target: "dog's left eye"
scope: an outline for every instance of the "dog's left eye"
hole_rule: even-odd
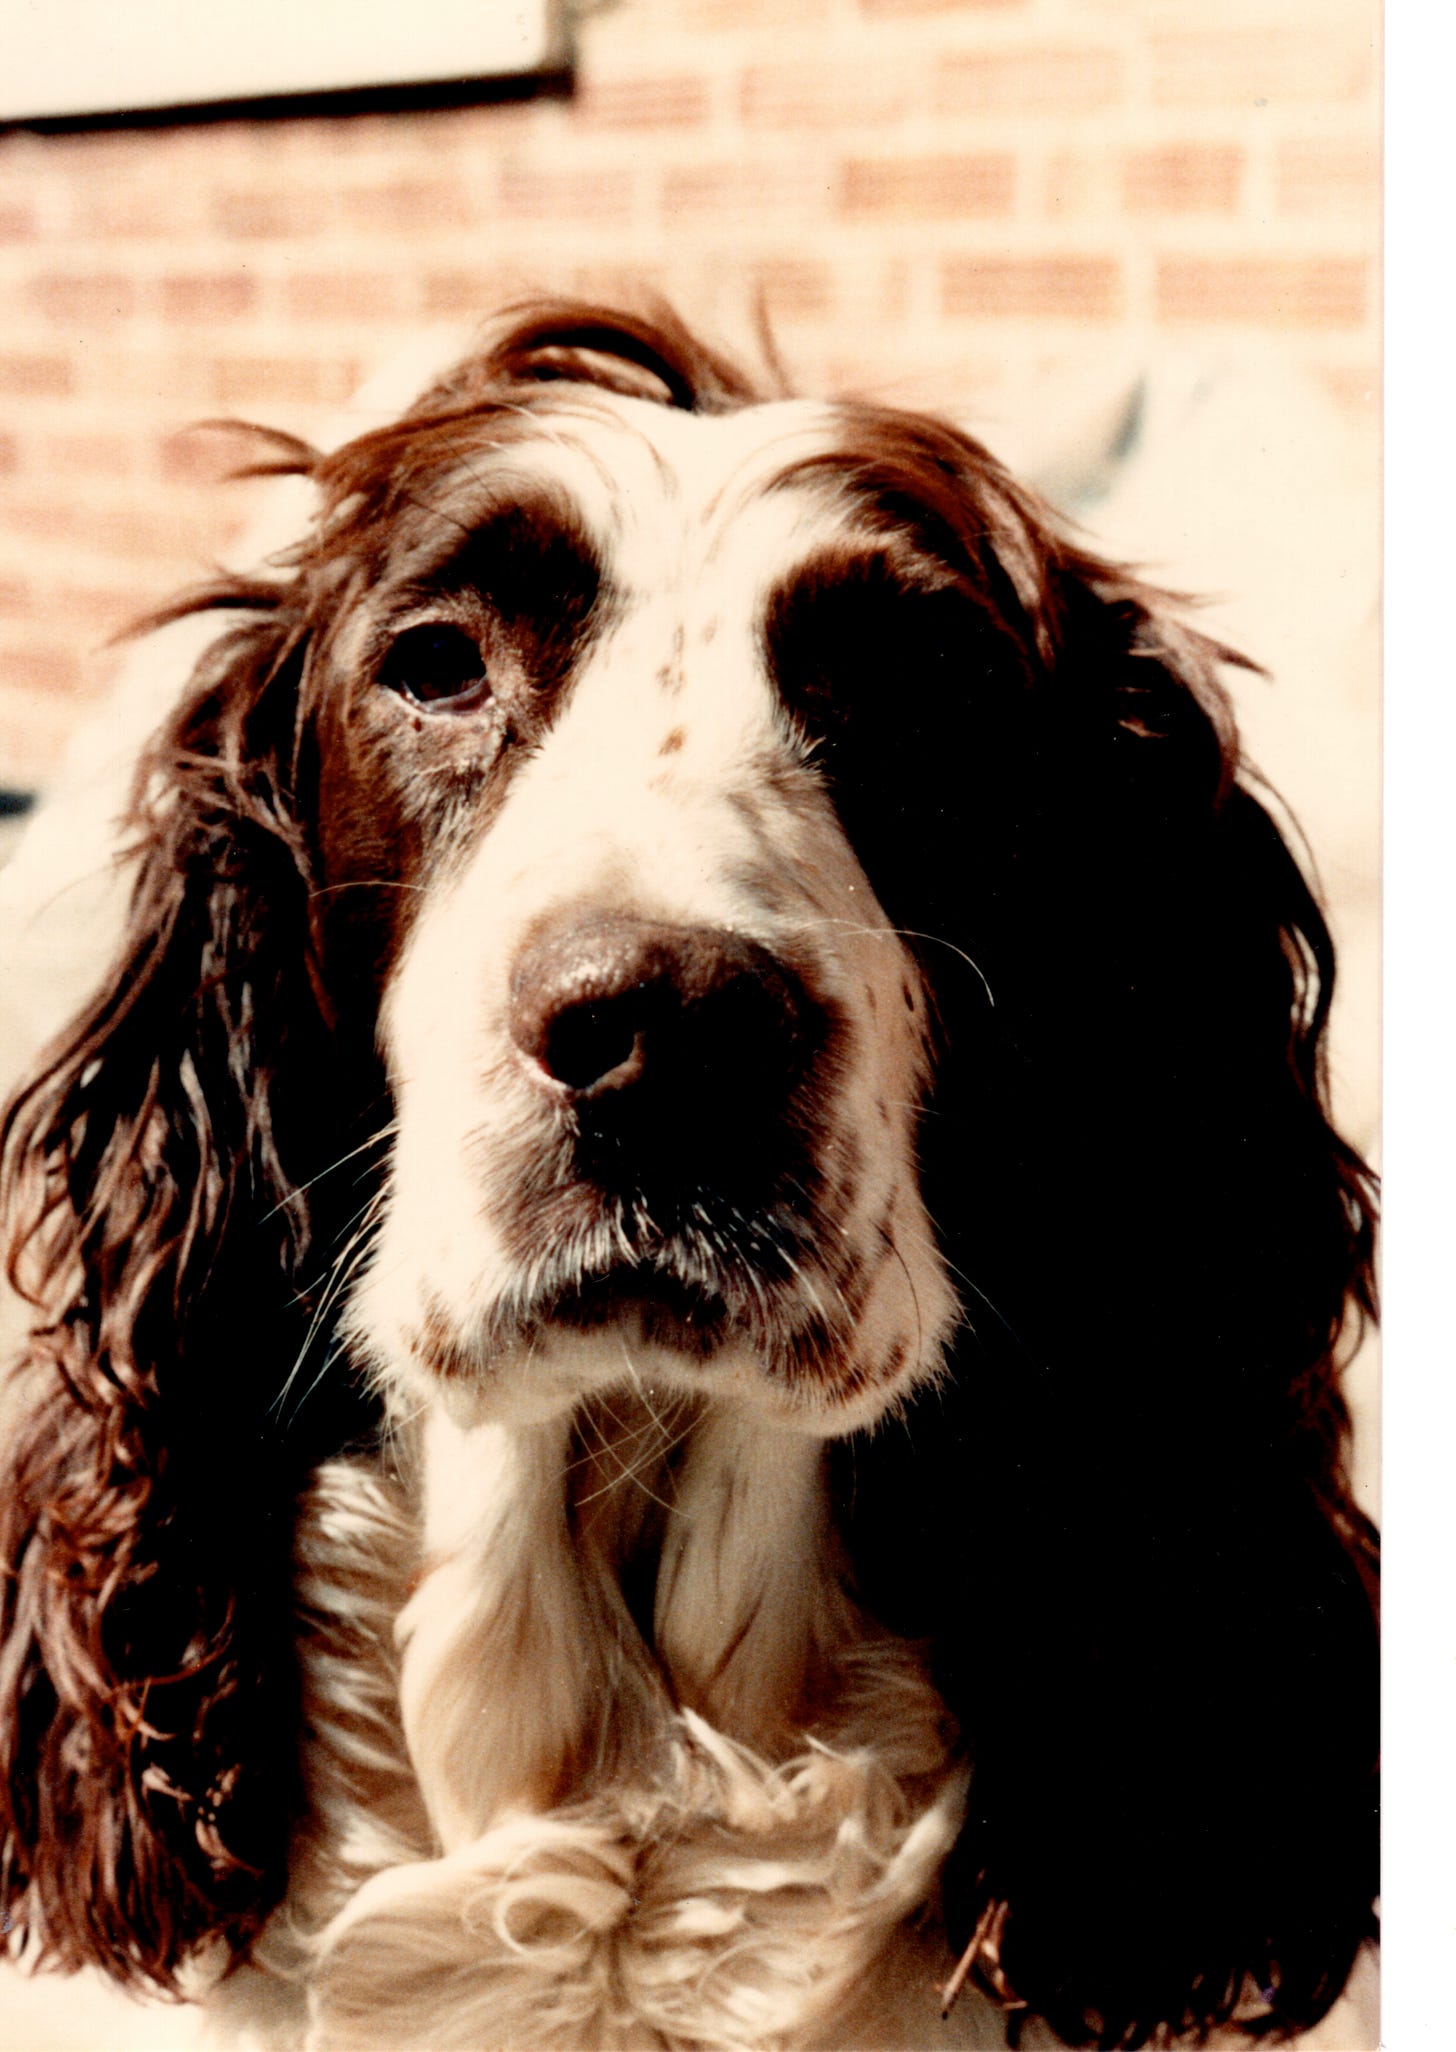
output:
[[[406,629],[392,642],[379,672],[380,684],[418,705],[463,710],[480,703],[489,693],[486,663],[474,636],[449,622],[427,622]]]

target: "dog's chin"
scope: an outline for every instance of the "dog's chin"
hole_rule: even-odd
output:
[[[702,1280],[688,1278],[655,1265],[633,1264],[578,1278],[554,1292],[542,1310],[530,1320],[522,1337],[532,1338],[548,1328],[586,1335],[614,1334],[620,1344],[655,1355],[665,1352],[691,1367],[705,1368],[727,1348],[752,1343],[741,1315],[736,1317],[728,1296],[741,1294]]]
[[[544,1423],[613,1385],[642,1384],[693,1397],[730,1399],[822,1430],[855,1386],[850,1334],[828,1324],[818,1303],[791,1278],[741,1263],[674,1260],[669,1247],[655,1259],[635,1259],[592,1269],[570,1268],[532,1289],[504,1289],[491,1303],[435,1329],[433,1347],[413,1346],[408,1395],[441,1399],[457,1422]]]

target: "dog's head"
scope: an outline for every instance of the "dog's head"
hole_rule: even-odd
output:
[[[396,1128],[381,1225],[349,1314],[350,1331],[393,1383],[502,1415],[540,1415],[632,1363],[693,1390],[731,1390],[834,1431],[871,1416],[938,1365],[952,1306],[916,1175],[917,1124],[929,1057],[927,993],[915,952],[877,896],[873,847],[860,848],[835,802],[844,759],[893,726],[922,727],[952,674],[979,662],[991,692],[1025,676],[1029,627],[978,524],[1005,515],[991,464],[977,510],[952,530],[920,492],[925,453],[887,433],[875,481],[857,475],[853,416],[789,401],[704,415],[679,403],[691,367],[666,358],[629,379],[612,335],[597,355],[544,339],[462,404],[438,404],[325,466],[332,510],[315,545],[316,574],[333,584],[300,681],[320,731],[321,889],[381,901],[367,953]]]
[[[1085,552],[979,445],[946,424],[880,407],[770,399],[674,325],[557,306],[518,319],[394,424],[324,456],[264,437],[258,467],[312,474],[323,500],[310,536],[268,572],[181,601],[234,615],[142,766],[132,933],[113,977],[10,1114],[6,1154],[16,1276],[35,1304],[41,1397],[15,1460],[10,1523],[7,1883],[54,1956],[164,1983],[205,1937],[244,1942],[280,1889],[295,1788],[286,1578],[291,1495],[306,1464],[368,1424],[361,1375],[402,1413],[438,1399],[469,1417],[542,1418],[624,1375],[761,1406],[839,1442],[840,1512],[864,1594],[902,1629],[929,1639],[978,1761],[953,1923],[1011,1901],[1004,1958],[1063,2027],[1226,2014],[1248,1971],[1265,1975],[1291,2017],[1329,2001],[1369,1909],[1346,1846],[1367,1785],[1368,1689],[1310,1755],[1301,1718],[1363,1662],[1365,1531],[1344,1494],[1345,1416],[1330,1364],[1348,1303],[1366,1299],[1370,1222],[1364,1170],[1328,1127],[1320,1065],[1331,972],[1328,936],[1299,870],[1240,769],[1216,648],[1139,581]],[[1115,1690],[1124,1655],[1151,1673],[1190,1659],[1202,1628],[1237,1632],[1281,1679],[1273,1729],[1214,1689],[1179,1743],[1083,1705],[1071,1735],[1047,1707],[1065,1671]],[[1181,1801],[1208,1869],[1162,1939],[1161,1979],[1102,1937],[1158,1872],[1152,1847]],[[1249,1786],[1301,1854],[1243,1913],[1209,1833]],[[1329,1883],[1333,1937],[1280,1959],[1290,1900]],[[1087,1875],[1090,1815],[1105,1834],[1113,1789],[1127,1823],[1110,1888]],[[984,1650],[989,1586],[1034,1707]],[[1300,1591],[1322,1575],[1340,1597],[1310,1609]]]

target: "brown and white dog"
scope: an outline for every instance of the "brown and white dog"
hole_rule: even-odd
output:
[[[1324,2014],[1370,1930],[1375,1889],[1373,1535],[1349,1497],[1337,1348],[1370,1303],[1371,1179],[1327,1120],[1321,1048],[1334,968],[1322,916],[1240,757],[1214,645],[1159,594],[1084,550],[979,445],[940,421],[871,405],[771,398],[673,322],[558,304],[521,313],[402,417],[328,455],[261,435],[257,467],[311,476],[322,512],[287,558],[178,601],[229,616],[138,776],[131,932],[110,977],[8,1112],[3,1183],[13,1277],[34,1315],[4,1509],[4,1896],[23,1957],[196,1994],[237,1958],[299,1994],[281,2037],[325,2048],[912,2048],[1036,2013],[1070,2040],[1122,2045],[1226,2023],[1289,2031]],[[935,1990],[961,1955],[978,1987],[942,2027]]]

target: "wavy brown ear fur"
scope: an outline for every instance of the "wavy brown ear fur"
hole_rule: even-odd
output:
[[[287,1579],[296,1455],[279,1421],[278,1381],[301,1347],[300,1266],[309,1243],[308,1211],[298,1192],[327,1122],[316,1099],[302,1115],[298,1094],[318,1088],[327,1030],[311,994],[308,853],[294,824],[297,782],[307,777],[296,714],[301,628],[289,615],[284,584],[220,584],[174,610],[226,607],[251,615],[222,636],[143,763],[131,824],[140,852],[125,949],[101,991],[8,1110],[3,1127],[3,1191],[10,1278],[32,1307],[34,1331],[18,1394],[25,1414],[0,1487],[0,1540],[8,1570],[0,1589],[3,1888],[11,1946],[67,1968],[98,1962],[122,1980],[171,1988],[186,1957],[215,1933],[242,1944],[282,1889],[296,1767]]]
[[[1067,2040],[1120,2047],[1258,2010],[1258,2032],[1307,2027],[1336,1999],[1372,1923],[1378,1885],[1376,1536],[1348,1493],[1348,1420],[1336,1360],[1372,1306],[1373,1178],[1330,1125],[1323,1064],[1334,955],[1307,881],[1241,764],[1214,645],[1182,624],[1165,600],[1045,529],[1039,543],[1047,571],[1020,638],[1047,651],[1029,685],[1025,661],[986,659],[966,685],[957,748],[938,708],[924,731],[916,832],[888,821],[878,891],[893,916],[953,944],[925,949],[949,1049],[922,1136],[929,1202],[963,1282],[968,1321],[947,1384],[839,1456],[840,1487],[863,1588],[888,1621],[932,1640],[943,1690],[968,1734],[974,1766],[968,1821],[945,1885],[953,1943],[991,1932],[980,1976],[1044,2014]]]

